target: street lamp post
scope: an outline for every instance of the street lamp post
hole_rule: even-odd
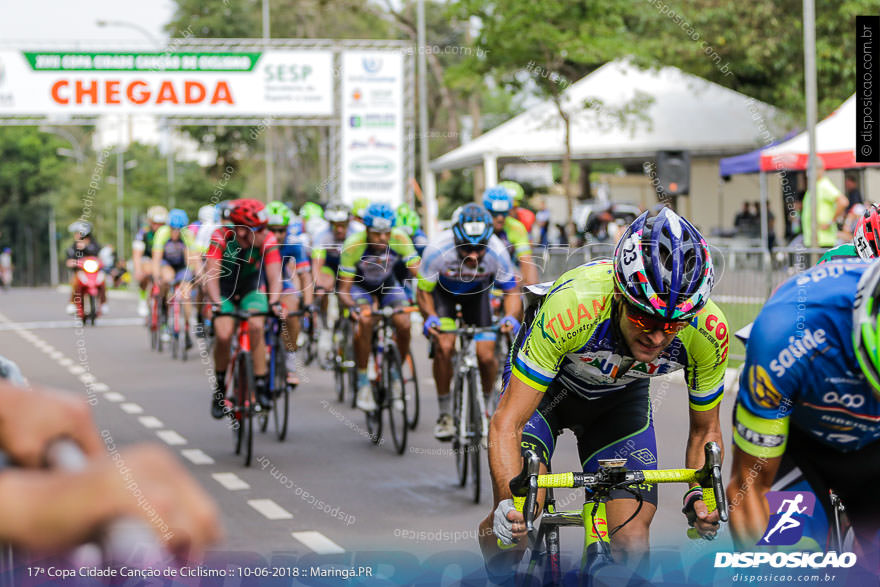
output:
[[[266,201],[270,202],[274,200],[274,131],[271,122],[266,127],[266,137],[265,141],[266,159]],[[262,0],[262,34],[264,42],[264,49],[268,49],[270,36],[270,17],[269,0]]]

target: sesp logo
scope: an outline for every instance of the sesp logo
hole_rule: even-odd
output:
[[[766,531],[756,545],[762,546],[767,545],[794,545],[800,540],[803,534],[803,519],[813,515],[816,499],[815,495],[809,492],[787,491],[775,492],[771,491],[766,494],[771,513]]]
[[[656,458],[650,449],[646,448],[642,448],[631,453],[630,452],[631,456],[642,462],[645,465],[649,465],[653,464],[657,462]]]
[[[771,380],[769,375],[763,367],[759,365],[752,365],[748,371],[748,386],[751,396],[755,403],[764,408],[776,408],[780,405],[782,398],[781,393],[776,389]]]
[[[382,58],[376,58],[364,57],[362,60],[362,65],[366,73],[373,74],[377,73],[381,70],[383,62]]]

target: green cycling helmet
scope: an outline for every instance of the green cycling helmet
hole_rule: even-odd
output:
[[[362,218],[367,209],[371,203],[368,198],[358,198],[353,201],[352,206],[352,212],[356,217]]]
[[[268,223],[269,226],[288,226],[291,218],[291,212],[287,205],[279,201],[273,201],[267,205],[266,210],[269,218]]]
[[[405,232],[410,236],[420,229],[421,225],[421,221],[418,213],[413,210],[408,210],[402,215],[398,215],[398,226],[402,227]]]
[[[880,261],[874,261],[863,274],[859,281],[853,309],[853,348],[859,364],[876,398],[880,399]]]
[[[499,183],[498,186],[507,189],[511,196],[515,205],[518,205],[524,198],[524,191],[521,185],[514,181],[507,180]]]
[[[305,223],[316,218],[323,218],[323,208],[319,204],[309,201],[304,204],[301,208],[299,214]]]

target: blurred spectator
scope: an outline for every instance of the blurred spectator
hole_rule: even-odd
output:
[[[750,234],[754,232],[754,228],[757,223],[756,218],[751,209],[751,204],[747,201],[743,203],[743,208],[735,217],[734,222],[734,226],[737,230],[737,232],[743,234],[748,233]]]
[[[839,232],[838,233],[838,240],[845,242],[851,241],[853,237],[857,223],[864,213],[866,208],[863,204],[857,203],[850,207]]]
[[[585,232],[592,240],[600,242],[605,242],[609,240],[609,225],[614,222],[614,208],[612,203],[602,208],[598,208],[590,213],[585,225]]]
[[[856,176],[852,174],[847,174],[844,181],[846,194],[849,204],[850,209],[857,204],[862,205],[864,204],[863,196],[859,188],[858,180]]]
[[[536,200],[537,213],[536,211],[536,221],[539,232],[538,240],[538,244],[544,247],[548,246],[549,242],[550,217],[550,213],[547,209],[546,202],[543,197]]]
[[[0,253],[0,284],[4,289],[10,287],[12,283],[13,274],[12,253],[10,247],[4,247]]]
[[[765,205],[767,218],[768,237],[767,247],[771,250],[776,246],[777,242],[775,228],[775,216],[772,212],[770,208],[770,203],[768,200]]]
[[[848,200],[826,175],[823,161],[818,159],[816,170],[817,174],[816,190],[818,195],[817,202],[817,231],[815,239],[812,226],[813,203],[812,194],[808,191],[804,197],[802,213],[802,229],[804,236],[804,242],[807,247],[821,247],[826,248],[833,247],[837,242],[837,235],[838,231],[837,220],[842,217],[848,206]]]

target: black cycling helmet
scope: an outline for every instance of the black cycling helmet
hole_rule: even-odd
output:
[[[459,208],[454,215],[452,229],[456,245],[481,246],[487,245],[494,231],[493,226],[493,219],[485,207],[472,203]]]

